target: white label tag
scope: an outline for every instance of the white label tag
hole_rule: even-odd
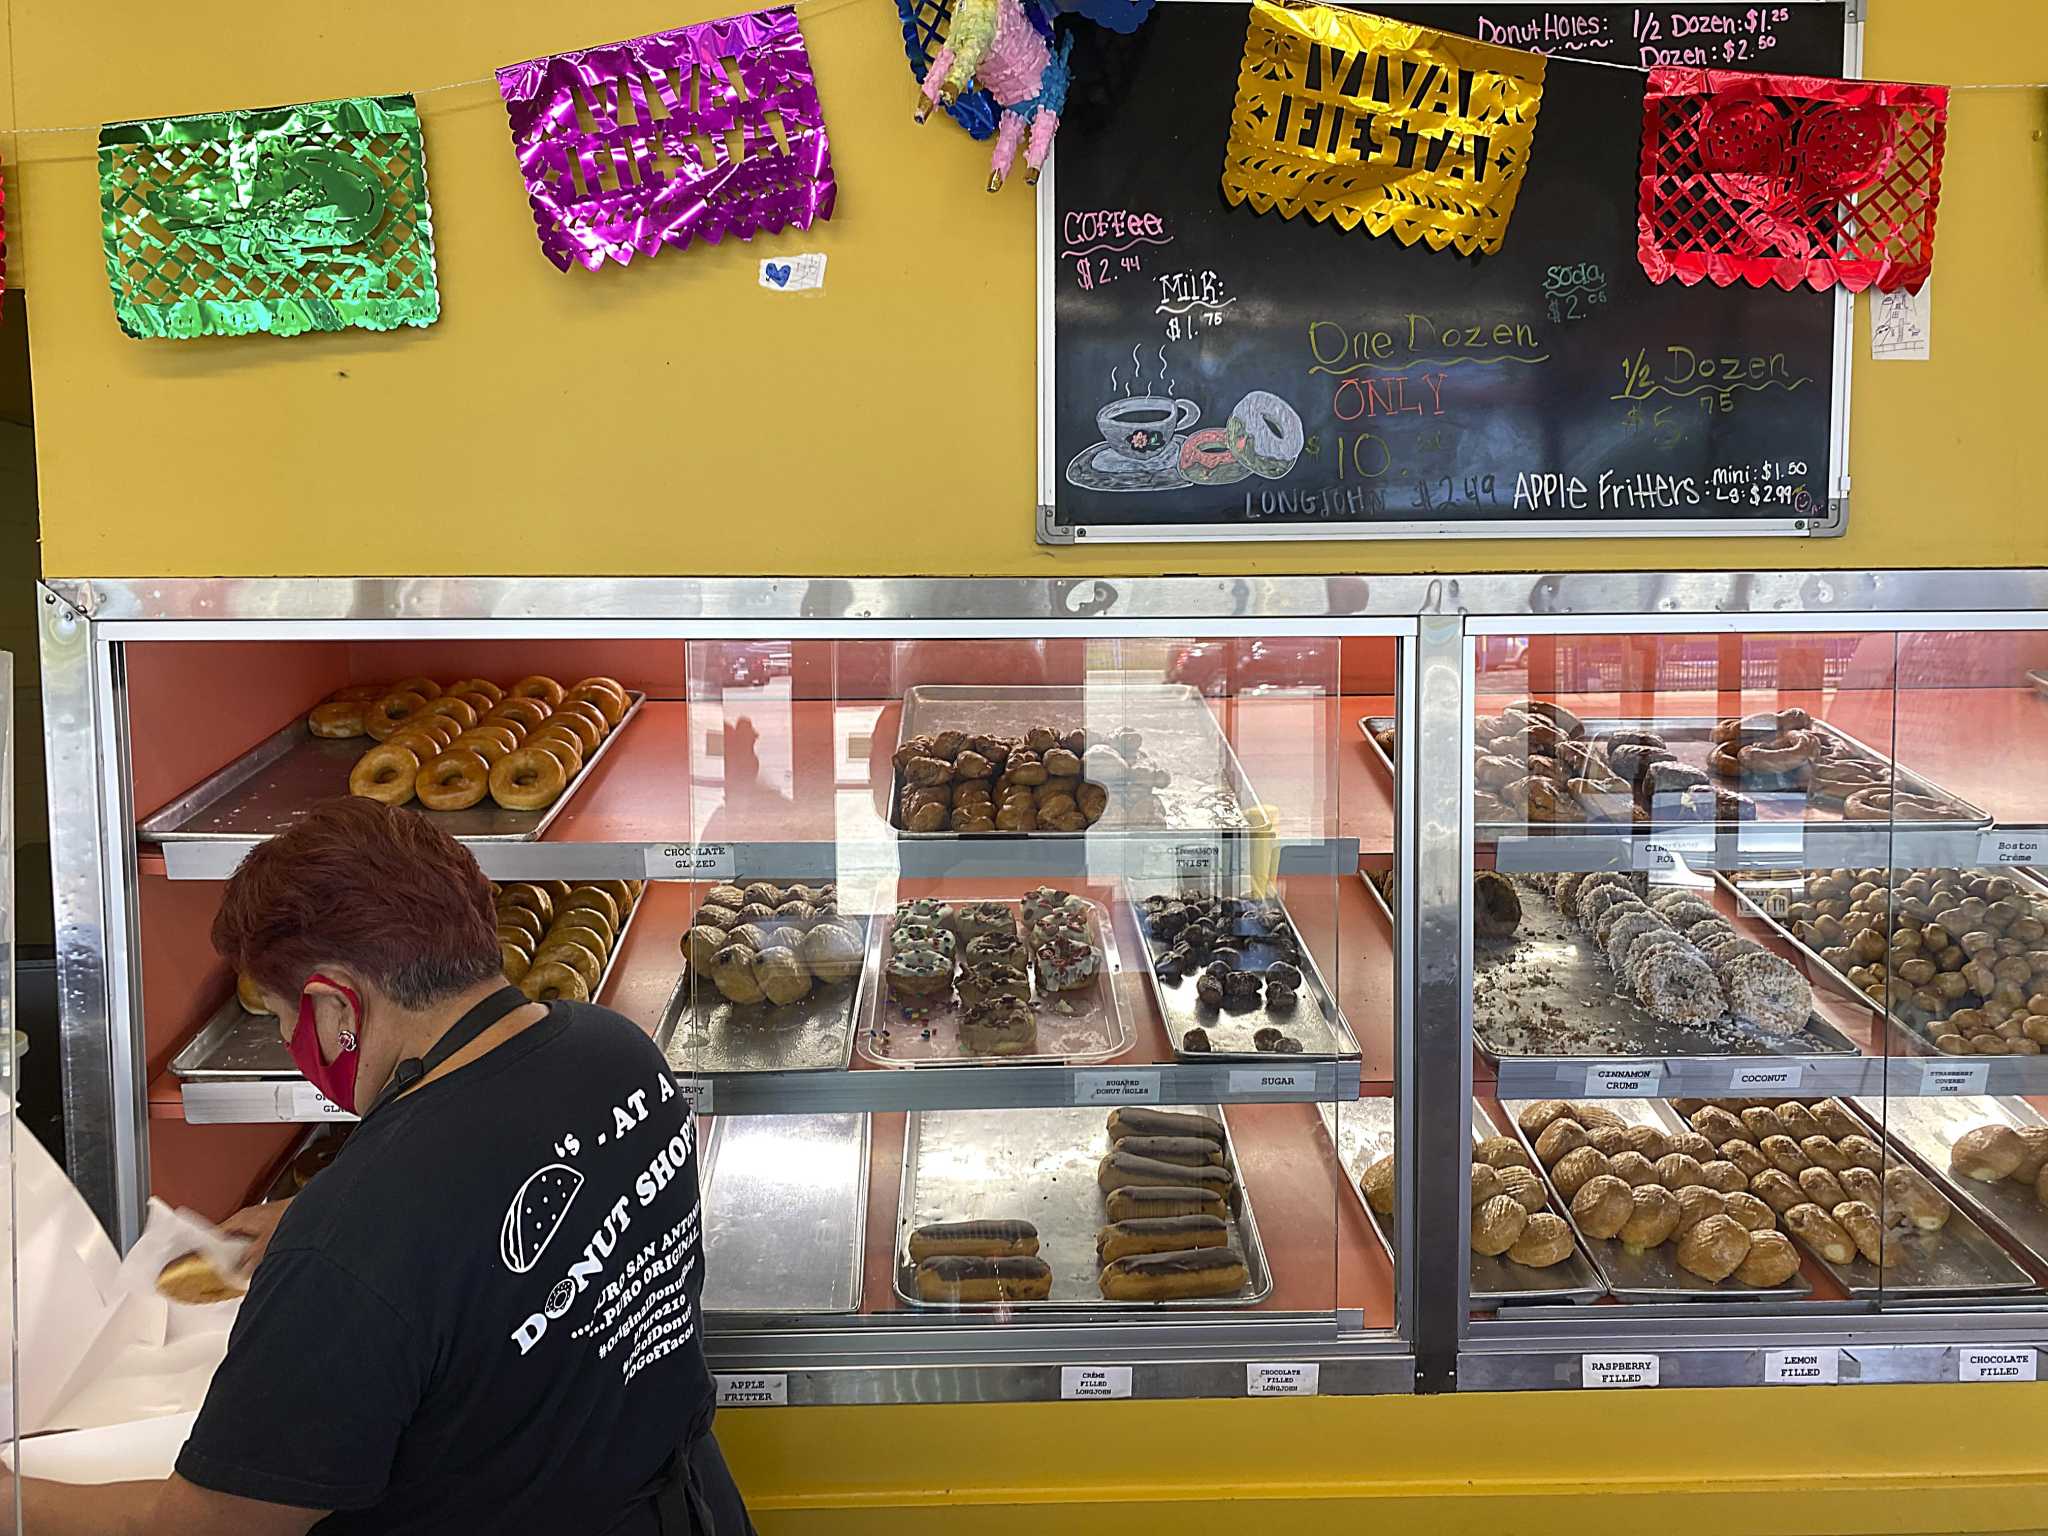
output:
[[[1990,1062],[1983,1060],[1964,1062],[1926,1061],[1921,1066],[1921,1096],[1938,1096],[1982,1095],[1987,1091]]]
[[[1591,1066],[1585,1069],[1583,1091],[1589,1098],[1660,1097],[1662,1062],[1636,1064],[1614,1064]]]
[[[279,1087],[276,1096],[279,1118],[293,1121],[316,1120],[354,1121],[358,1117],[341,1109],[321,1094],[308,1082],[302,1081]]]
[[[1080,1399],[1126,1399],[1132,1395],[1132,1368],[1128,1366],[1100,1367],[1062,1366],[1060,1395],[1063,1400]]]
[[[1632,842],[1632,865],[1637,871],[1652,873],[1675,873],[1691,858],[1711,855],[1714,851],[1713,834],[1667,833],[1656,838]]]
[[[1660,1380],[1660,1357],[1653,1354],[1589,1354],[1581,1356],[1582,1386],[1589,1388],[1624,1387],[1656,1387]]]
[[[2036,865],[2048,862],[2048,834],[2018,834],[2006,831],[1986,831],[1979,835],[1976,863],[1981,866],[2000,865]]]
[[[678,1077],[673,1080],[678,1093],[691,1107],[693,1114],[710,1114],[714,1112],[714,1081],[707,1079]]]
[[[1803,1076],[1803,1064],[1794,1063],[1746,1064],[1733,1067],[1730,1077],[1730,1092],[1739,1095],[1751,1094],[1758,1090],[1790,1091],[1798,1088]]]
[[[1247,1395],[1254,1397],[1310,1397],[1319,1395],[1320,1364],[1312,1362],[1296,1364],[1247,1363]]]
[[[1250,1097],[1303,1094],[1315,1095],[1317,1074],[1313,1067],[1280,1069],[1230,1069],[1229,1086],[1233,1096]]]
[[[787,1375],[778,1374],[715,1374],[716,1404],[720,1408],[750,1406],[787,1406]]]
[[[1904,289],[1870,293],[1870,345],[1873,360],[1927,360],[1931,354],[1931,283],[1930,279],[1923,283],[1917,294]]]
[[[1764,1353],[1764,1384],[1803,1385],[1831,1385],[1839,1383],[1840,1348],[1825,1347],[1804,1349],[1768,1350]]]
[[[2033,1381],[2037,1379],[2037,1351],[2031,1347],[2005,1347],[2001,1348],[1961,1348],[1958,1354],[1958,1380],[1964,1382],[2007,1381]]]
[[[1160,1098],[1161,1075],[1158,1071],[1092,1071],[1075,1073],[1073,1102],[1078,1105],[1113,1103],[1155,1102]]]
[[[731,880],[737,873],[733,846],[726,843],[674,843],[646,846],[644,856],[645,873],[649,879],[682,879]]]
[[[771,257],[760,262],[759,286],[773,291],[792,292],[822,289],[827,261],[825,253],[806,253],[777,259]]]

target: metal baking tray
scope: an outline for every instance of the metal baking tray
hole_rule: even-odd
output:
[[[1474,1305],[1495,1307],[1536,1302],[1591,1303],[1608,1293],[1586,1251],[1576,1228],[1573,1255],[1559,1264],[1539,1269],[1514,1263],[1504,1256],[1470,1255],[1470,1299]],[[1319,1101],[1317,1108],[1354,1196],[1391,1260],[1397,1262],[1391,1221],[1377,1213],[1364,1198],[1359,1182],[1369,1164],[1394,1151],[1394,1101],[1388,1097],[1375,1097],[1335,1104]],[[1473,1100],[1473,1143],[1499,1132],[1482,1104]],[[1551,1190],[1552,1213],[1569,1217]]]
[[[1802,885],[1806,878],[1818,870],[1790,869],[1736,876],[1718,872],[1714,878],[1731,892],[1740,907],[1770,928],[1805,959],[1810,975],[1817,973],[1836,983],[1841,996],[1859,1000],[1872,1013],[1882,1012],[1887,1024],[1885,1055],[1918,1057],[1941,1056],[1922,1027],[1886,1007],[1882,1009],[1816,950],[1797,937],[1757,894],[1772,887],[1791,884]],[[2048,905],[2048,889],[2031,870],[2013,866],[2008,873],[2017,883],[2032,886],[2034,898]],[[2001,1059],[1974,1055],[1952,1059],[1987,1060]],[[1903,879],[1906,872],[1894,871]]]
[[[1503,1129],[1523,1145],[1552,1195],[1616,1299],[1655,1302],[1772,1298],[1802,1299],[1812,1295],[1812,1285],[1800,1272],[1778,1287],[1753,1287],[1730,1278],[1712,1283],[1683,1269],[1677,1262],[1675,1244],[1668,1242],[1634,1254],[1618,1239],[1591,1239],[1580,1228],[1535,1153],[1533,1141],[1522,1130],[1518,1122],[1520,1108],[1531,1101],[1502,1101],[1509,1124]],[[1684,1127],[1684,1121],[1666,1101],[1645,1099],[1592,1100],[1581,1098],[1570,1102],[1602,1104],[1628,1123],[1654,1124],[1670,1131]]]
[[[972,734],[1012,735],[1040,723],[1062,731],[1080,728],[1103,734],[1128,727],[1140,731],[1142,765],[1167,770],[1168,783],[1133,794],[1129,786],[1105,784],[1110,796],[1104,816],[1084,833],[1039,832],[1029,836],[1076,838],[1120,831],[1244,832],[1249,829],[1245,809],[1259,801],[1201,692],[1184,684],[1144,684],[1024,686],[915,685],[905,690],[896,749],[913,737],[954,728]],[[900,838],[926,840],[1017,837],[1017,833],[910,832],[901,829],[900,800],[903,786],[892,768],[890,819]]]
[[[765,1003],[742,1006],[723,998],[709,977],[700,977],[686,964],[663,1010],[653,1038],[675,1071],[694,1076],[772,1072],[842,1071],[850,1066],[863,992],[872,982],[866,962],[850,982],[818,983],[797,1003],[779,1008]],[[846,920],[862,925],[865,955],[867,917],[849,916]]]
[[[1109,1060],[1132,1048],[1136,1036],[1116,981],[1123,965],[1108,910],[1091,900],[1093,939],[1103,958],[1090,987],[1058,994],[1049,1003],[1039,991],[1035,968],[1031,971],[1032,1007],[1039,1020],[1039,1050],[1036,1054],[998,1057],[961,1054],[959,1030],[965,1009],[955,993],[926,1019],[909,1020],[892,997],[884,970],[885,945],[894,924],[893,913],[877,915],[870,924],[856,1046],[863,1058],[879,1066],[905,1068],[1087,1063]],[[1018,927],[1022,935],[1021,901],[1005,900],[1002,904],[1019,910]]]
[[[317,802],[349,794],[349,775],[365,751],[377,744],[366,737],[336,739],[311,736],[302,715],[141,822],[137,834],[142,841],[156,843],[265,839],[287,830]],[[628,690],[628,709],[552,805],[536,811],[510,811],[486,801],[463,811],[429,812],[415,802],[407,807],[431,818],[436,827],[465,842],[525,842],[538,840],[575,797],[645,702],[646,693]]]
[[[1155,941],[1147,931],[1139,903],[1153,894],[1179,894],[1173,884],[1126,882],[1126,895],[1141,942],[1147,978],[1178,1061],[1252,1060],[1267,1061],[1319,1058],[1357,1059],[1361,1051],[1357,1040],[1284,903],[1276,896],[1269,900],[1281,910],[1295,936],[1304,984],[1292,1012],[1269,1012],[1264,1005],[1245,1011],[1206,1008],[1197,1001],[1192,974],[1173,984],[1162,981],[1156,969]],[[1301,1041],[1301,1053],[1260,1052],[1251,1042],[1256,1029],[1272,1026]],[[1207,1030],[1214,1048],[1207,1052],[1188,1052],[1180,1044],[1187,1030],[1198,1025]],[[1261,943],[1240,946],[1252,970],[1281,957]]]
[[[702,1304],[706,1312],[764,1318],[856,1313],[862,1303],[868,1195],[870,1120],[866,1113],[707,1117],[701,1169],[705,1278]]]
[[[179,1079],[196,1082],[287,1081],[303,1077],[280,1036],[274,1015],[249,1013],[242,1008],[232,986],[225,998],[201,1030],[173,1057],[168,1070]],[[592,1001],[599,999],[609,982],[643,903],[636,902],[611,948]]]
[[[1476,821],[1473,834],[1481,841],[1562,833],[1593,835],[1687,830],[1733,832],[1762,823],[1856,827],[1908,833],[1943,832],[1991,826],[1991,815],[1971,802],[1895,762],[1834,725],[1816,719],[1812,729],[1836,739],[1858,757],[1892,770],[1895,784],[1904,792],[1948,802],[1962,813],[1954,818],[1847,822],[1838,807],[1798,789],[1752,789],[1715,778],[1713,782],[1749,793],[1759,809],[1754,822],[1680,821],[1654,816],[1634,822],[1585,822]],[[1662,735],[1678,762],[1704,771],[1713,733],[1721,717],[1607,717],[1583,719],[1588,739],[1618,728],[1647,729]],[[1394,767],[1371,733],[1395,722],[1386,716],[1360,718],[1359,727],[1369,746],[1391,775]]]
[[[1764,1037],[1729,1020],[1701,1028],[1656,1021],[1638,1003],[1616,991],[1612,972],[1598,946],[1562,914],[1549,894],[1517,881],[1523,916],[1518,932],[1508,941],[1473,937],[1473,1031],[1478,1048],[1490,1062],[1528,1058],[1582,1057],[1606,1060],[1787,1056],[1860,1055],[1857,1045],[1816,1012],[1803,1033],[1786,1040]],[[1515,1030],[1539,1032],[1540,1038],[1515,1039]]]
[[[907,1116],[894,1261],[895,1292],[904,1305],[924,1310],[1041,1312],[1050,1310],[1127,1311],[1254,1306],[1270,1296],[1273,1284],[1226,1114],[1216,1105],[1187,1106],[1219,1120],[1225,1127],[1227,1160],[1237,1176],[1228,1205],[1229,1242],[1244,1258],[1249,1280],[1235,1297],[1118,1302],[1099,1295],[1095,1238],[1108,1219],[1096,1169],[1109,1148],[1106,1107],[917,1112]],[[1038,1227],[1041,1253],[1053,1272],[1052,1294],[1046,1301],[955,1305],[923,1301],[917,1294],[907,1243],[913,1229],[933,1221],[1024,1219]]]
[[[1922,1234],[1902,1246],[1900,1261],[1884,1271],[1860,1256],[1847,1264],[1835,1264],[1814,1251],[1780,1221],[1780,1227],[1806,1255],[1828,1272],[1851,1297],[1867,1300],[1882,1297],[1942,1297],[1961,1299],[2035,1289],[2035,1284],[1957,1202],[1944,1177],[1936,1182],[1955,1210],[1947,1225],[1938,1233]],[[1670,1132],[1689,1128],[1688,1122],[1668,1100],[1612,1100],[1600,1101],[1630,1123],[1651,1123]],[[1874,1122],[1872,1136],[1890,1151],[1897,1150]]]
[[[1881,1128],[1892,1143],[1932,1178],[1940,1190],[1960,1211],[1970,1212],[2027,1254],[2032,1261],[2048,1271],[2048,1213],[2031,1186],[2007,1179],[1991,1183],[1954,1176],[1950,1171],[1950,1151],[1955,1140],[1968,1130],[1989,1123],[2038,1128],[2048,1123],[2039,1111],[2020,1097],[1942,1096],[1850,1100],[1853,1109]]]

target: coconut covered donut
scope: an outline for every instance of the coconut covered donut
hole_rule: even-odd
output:
[[[1645,904],[1634,898],[1624,898],[1606,905],[1592,926],[1592,935],[1604,949],[1613,937],[1617,927],[1625,918],[1644,913],[1654,917]],[[1657,919],[1658,925],[1662,925],[1662,919]]]
[[[1658,949],[1646,957],[1636,977],[1639,1000],[1659,1020],[1684,1026],[1697,1026],[1712,1023],[1724,1017],[1727,1011],[1725,998],[1713,972],[1704,960],[1676,949]]]
[[[1246,469],[1265,478],[1276,479],[1289,473],[1303,450],[1305,435],[1302,420],[1290,404],[1268,391],[1254,390],[1244,396],[1233,410],[1225,428],[1229,450],[1233,458]]]
[[[1718,917],[1712,905],[1689,891],[1666,893],[1651,903],[1653,908],[1676,928],[1687,929],[1701,921]]]
[[[1630,946],[1645,935],[1669,930],[1669,926],[1661,917],[1646,908],[1623,911],[1617,907],[1610,909],[1610,915],[1621,912],[1608,926],[1602,943],[1610,965],[1617,979],[1627,975],[1627,957]]]
[[[1798,1034],[1805,1027],[1812,1010],[1811,986],[1795,967],[1777,955],[1760,952],[1737,955],[1720,968],[1719,975],[1731,1013],[1740,1021],[1748,1023],[1762,1033],[1781,1038]]]
[[[1652,956],[1661,951],[1673,950],[1699,958],[1698,951],[1673,930],[1666,929],[1642,935],[1629,946],[1624,958],[1624,969],[1621,974],[1622,988],[1632,996],[1640,996],[1642,975]]]
[[[1639,902],[1630,886],[1611,883],[1595,885],[1590,878],[1579,887],[1576,904],[1578,923],[1582,930],[1593,932],[1600,918],[1610,906],[1622,901]]]

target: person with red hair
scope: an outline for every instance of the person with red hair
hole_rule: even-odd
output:
[[[307,1080],[360,1123],[331,1164],[294,1199],[241,1212],[229,1227],[253,1238],[249,1285],[226,1352],[170,1479],[92,1487],[24,1481],[24,1527],[35,1536],[159,1532],[278,1536],[486,1532],[565,1536],[749,1536],[753,1529],[710,1431],[714,1396],[701,1339],[702,1245],[694,1118],[651,1040],[626,1018],[589,1004],[530,1002],[502,978],[490,885],[468,852],[418,814],[357,797],[317,806],[290,830],[252,850],[227,885],[212,935],[219,954],[258,985]]]

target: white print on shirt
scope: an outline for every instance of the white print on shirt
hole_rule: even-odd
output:
[[[580,1173],[555,1163],[526,1181],[507,1216],[504,1258],[516,1274],[533,1269],[584,1181]],[[603,1276],[631,1221],[626,1195],[616,1198],[566,1274],[549,1289],[540,1311],[529,1314],[509,1335],[523,1357],[548,1333],[549,1324],[568,1315],[578,1296]],[[610,1353],[627,1331],[638,1329],[627,1363],[627,1380],[653,1358],[671,1351],[694,1336],[695,1322],[681,1286],[696,1269],[697,1257],[692,1251],[676,1279],[659,1291],[600,1348],[600,1358]],[[649,1282],[675,1267],[698,1241],[699,1211],[694,1207],[684,1219],[645,1245],[600,1294],[598,1306],[608,1308],[571,1334],[579,1340],[598,1328],[609,1329]],[[652,1204],[673,1180],[688,1169],[694,1149],[695,1120],[692,1115],[657,1151],[633,1183],[633,1196],[642,1209]],[[612,1110],[614,1136],[621,1140],[648,1119],[644,1088]],[[562,1175],[571,1180],[546,1232],[540,1233],[536,1207],[563,1183]],[[663,1103],[676,1094],[665,1073],[656,1082]],[[550,1175],[532,1200],[526,1197],[543,1175]],[[630,1283],[631,1295],[619,1294]]]
[[[507,1211],[501,1233],[501,1256],[507,1268],[517,1275],[531,1271],[562,1224],[585,1180],[579,1172],[561,1163],[551,1163],[534,1172],[517,1190]]]

